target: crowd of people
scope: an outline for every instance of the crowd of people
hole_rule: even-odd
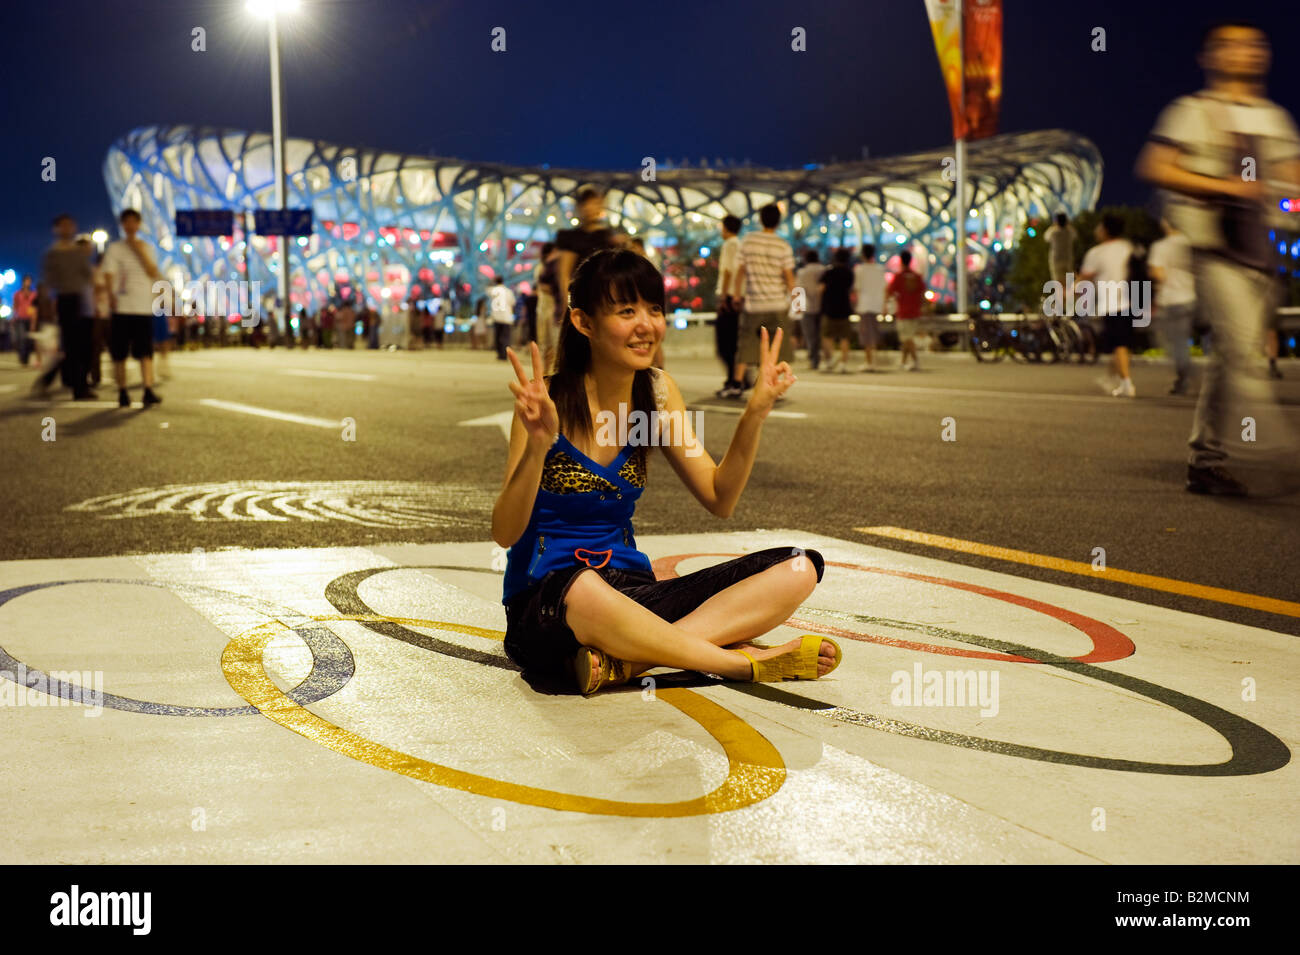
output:
[[[858,316],[856,334],[864,354],[860,371],[876,371],[876,354],[881,342],[881,315],[892,315],[901,347],[902,367],[918,371],[916,336],[922,314],[928,307],[925,277],[911,267],[913,255],[906,249],[899,254],[899,270],[887,274],[872,244],[862,245],[857,263],[850,248],[835,248],[829,265],[822,262],[816,249],[805,250],[803,263],[797,269],[791,245],[776,234],[782,215],[779,205],[770,204],[759,210],[759,229],[740,236],[742,224],[738,217],[728,215],[723,221],[716,293],[718,304],[715,334],[717,352],[727,375],[718,397],[740,398],[749,387],[746,370],[753,363],[761,328],[772,334],[788,325],[784,360],[791,360],[796,346],[804,345],[812,371],[848,373],[853,314]]]
[[[568,310],[560,295],[580,262],[601,249],[629,249],[653,260],[642,239],[605,223],[604,193],[586,186],[575,197],[576,224],[544,244],[530,282],[514,291],[499,275],[476,301],[455,299],[452,292],[428,301],[413,297],[402,310],[385,315],[363,296],[337,297],[312,313],[299,307],[286,322],[268,307],[251,323],[234,316],[203,316],[204,302],[180,300],[164,314],[156,314],[154,289],[162,277],[148,246],[138,236],[140,214],[128,208],[119,216],[123,236],[100,255],[70,215],[54,219],[55,240],[43,259],[39,281],[25,275],[14,295],[7,342],[25,366],[36,352],[42,369],[32,393],[43,396],[57,379],[79,400],[96,399],[103,350],[110,350],[121,406],[130,406],[124,375],[128,356],[140,362],[145,408],[161,401],[154,389],[155,365],[163,378],[170,377],[168,356],[175,347],[229,345],[378,349],[386,343],[406,350],[441,349],[465,310],[470,310],[467,339],[471,350],[490,349],[504,362],[508,345],[537,341],[548,369]],[[857,336],[864,350],[863,370],[873,371],[880,337],[878,319],[889,296],[907,361],[915,370],[914,330],[925,303],[925,280],[910,268],[910,253],[902,252],[900,272],[887,277],[870,244],[862,248],[862,260],[852,265],[849,250],[839,249],[827,267],[809,250],[796,278],[790,245],[776,234],[782,211],[773,203],[758,212],[759,227],[741,237],[741,220],[731,215],[724,220],[717,289],[716,347],[727,371],[721,396],[738,399],[748,390],[760,329],[786,328],[784,359],[790,359],[796,346],[807,346],[812,369],[847,371],[852,313],[860,315]],[[652,363],[664,367],[661,344]]]
[[[1199,393],[1189,452],[1187,488],[1202,493],[1245,494],[1245,486],[1225,465],[1247,451],[1232,436],[1248,418],[1262,439],[1253,449],[1296,446],[1257,367],[1267,353],[1269,374],[1279,378],[1276,320],[1279,287],[1267,237],[1270,196],[1300,192],[1300,136],[1291,115],[1263,94],[1271,56],[1267,35],[1248,23],[1219,23],[1205,33],[1199,60],[1206,73],[1206,88],[1175,100],[1161,113],[1137,163],[1137,176],[1161,190],[1163,235],[1143,258],[1125,233],[1124,218],[1105,214],[1073,280],[1117,293],[1098,298],[1091,314],[1112,364],[1111,394],[1132,399],[1131,355],[1137,314],[1151,316],[1149,288],[1154,284],[1154,317],[1174,364],[1173,395],[1190,390],[1190,332],[1195,325],[1208,332],[1210,358]],[[812,370],[848,373],[855,315],[864,372],[876,369],[883,314],[892,316],[902,351],[902,368],[918,370],[916,334],[931,293],[906,248],[898,253],[898,270],[888,275],[873,245],[833,249],[829,263],[809,249],[798,264],[792,246],[777,234],[783,212],[774,202],[758,210],[757,223],[742,235],[743,222],[733,215],[722,220],[716,289],[715,346],[725,374],[718,397],[743,398],[764,337],[780,350],[774,360],[789,363],[801,342]],[[146,407],[160,401],[154,390],[154,356],[198,331],[201,321],[193,305],[177,318],[154,315],[151,290],[161,276],[149,249],[137,235],[141,216],[128,208],[120,216],[123,235],[98,258],[69,215],[58,216],[37,284],[26,276],[13,296],[10,336],[22,364],[37,346],[52,354],[33,390],[42,394],[58,376],[76,400],[94,399],[103,349],[110,351],[121,406],[127,406],[126,361],[139,361]],[[590,186],[576,196],[577,223],[546,243],[528,285],[513,291],[499,275],[473,306],[469,347],[491,349],[505,362],[510,343],[537,342],[543,370],[553,368],[560,334],[569,325],[571,282],[580,264],[601,250],[630,250],[653,262],[640,238],[606,224],[604,195]],[[302,314],[282,330],[271,313],[238,334],[253,345],[291,341],[322,348],[355,347],[357,335],[379,348],[381,317],[369,303],[356,299]],[[407,304],[400,347],[440,347],[464,301]],[[1052,280],[1066,286],[1079,238],[1063,213],[1045,233]],[[225,338],[231,327],[223,321],[206,323],[204,336]],[[1258,162],[1258,176],[1242,174],[1242,156]],[[663,368],[662,339],[655,342],[652,367]],[[1133,282],[1138,257],[1145,281]],[[1129,301],[1130,288],[1146,302]]]
[[[45,395],[57,378],[78,402],[97,399],[95,388],[101,385],[101,361],[105,347],[110,353],[121,407],[130,406],[126,372],[128,357],[138,360],[144,388],[142,402],[145,408],[162,402],[153,389],[155,346],[171,338],[173,328],[167,318],[155,316],[153,286],[162,277],[147,245],[137,235],[141,220],[138,212],[129,208],[120,214],[123,238],[109,244],[101,257],[88,237],[78,235],[76,221],[67,213],[56,216],[52,224],[55,240],[43,255],[39,282],[33,285],[32,276],[24,276],[20,288],[16,290],[9,328],[11,341],[21,365],[27,365],[36,352],[42,369],[31,389],[34,395]]]

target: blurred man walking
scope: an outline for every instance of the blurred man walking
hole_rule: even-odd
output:
[[[727,215],[722,222],[723,241],[719,255],[717,285],[715,291],[717,302],[717,312],[715,326],[715,340],[716,354],[725,367],[725,379],[722,389],[714,393],[719,397],[738,398],[744,393],[742,383],[734,380],[733,374],[738,340],[739,309],[737,303],[742,292],[736,280],[739,274],[740,238],[741,219],[733,215]]]
[[[906,249],[900,253],[900,270],[891,276],[888,286],[888,295],[895,303],[893,311],[902,353],[900,367],[907,370],[920,371],[915,338],[920,321],[927,284],[921,276],[911,269],[912,253]],[[907,362],[910,356],[911,362],[910,369]]]
[[[821,367],[823,352],[827,357],[828,368],[831,353],[822,346],[823,277],[828,268],[821,262],[817,250],[809,249],[804,253],[804,263],[795,273],[796,287],[804,290],[805,308],[802,317],[803,333],[811,369],[815,371]]]
[[[510,336],[515,324],[515,314],[516,298],[513,292],[503,284],[502,277],[496,276],[488,293],[490,317],[493,324],[495,346],[498,360],[507,361],[506,349],[510,344]]]
[[[76,243],[76,221],[65,214],[57,217],[53,224],[56,240],[46,252],[42,262],[42,281],[54,297],[60,332],[62,357],[59,365],[51,369],[41,381],[41,385],[49,385],[57,369],[61,371],[63,383],[72,390],[75,400],[87,400],[95,397],[88,384],[91,347],[91,320],[85,313],[86,302],[90,295],[93,278],[93,267],[88,247]]]
[[[854,306],[859,318],[859,340],[864,352],[863,372],[875,372],[874,356],[879,340],[878,316],[884,309],[885,269],[876,260],[876,250],[874,244],[865,244],[862,248],[862,261],[854,266]]]
[[[11,322],[13,333],[15,350],[20,364],[26,367],[33,347],[31,336],[36,331],[37,313],[37,290],[33,288],[31,275],[24,275],[20,288],[13,293],[13,318]]]
[[[1174,396],[1187,394],[1191,366],[1190,355],[1190,343],[1195,300],[1191,247],[1184,235],[1176,230],[1167,220],[1162,219],[1161,224],[1165,234],[1152,245],[1148,258],[1150,273],[1156,284],[1156,321],[1162,338],[1174,364],[1176,377],[1169,393]]]
[[[1255,25],[1238,21],[1215,24],[1204,34],[1199,61],[1206,74],[1206,89],[1174,100],[1160,115],[1136,165],[1138,176],[1175,195],[1165,215],[1192,244],[1197,310],[1213,331],[1213,348],[1200,391],[1191,435],[1186,487],[1190,492],[1239,496],[1249,493],[1247,485],[1226,465],[1267,464],[1275,470],[1283,454],[1293,454],[1297,444],[1273,397],[1262,356],[1264,333],[1277,305],[1265,211],[1276,207],[1278,197],[1300,193],[1300,135],[1290,114],[1263,95],[1271,55],[1268,37]]]
[[[130,407],[130,401],[126,386],[126,362],[128,355],[139,361],[144,388],[143,407],[159,404],[161,400],[153,391],[153,285],[161,276],[145,244],[137,235],[141,220],[140,214],[133,209],[124,209],[119,218],[124,238],[109,245],[101,266],[109,292],[111,313],[110,336],[110,350],[119,392],[119,407]]]
[[[775,332],[785,325],[791,302],[791,295],[795,286],[793,251],[788,243],[774,233],[781,220],[781,209],[774,203],[763,207],[759,213],[762,230],[749,233],[741,242],[737,283],[741,290],[737,362],[733,378],[744,389],[746,365],[758,362],[760,328],[767,328],[769,342],[774,340]],[[782,335],[779,361],[793,361],[793,347],[790,334]]]

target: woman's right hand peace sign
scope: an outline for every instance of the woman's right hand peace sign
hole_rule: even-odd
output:
[[[515,413],[527,433],[530,442],[549,448],[557,437],[559,430],[558,412],[549,395],[543,374],[541,354],[536,341],[530,344],[533,372],[533,380],[529,380],[519,359],[511,348],[506,348],[507,355],[515,370],[517,381],[509,381],[509,388],[516,398]]]
[[[775,402],[781,398],[797,379],[786,361],[777,362],[783,335],[783,328],[778,328],[772,341],[769,346],[766,326],[760,326],[759,361],[755,382],[748,406],[765,418],[771,411]]]

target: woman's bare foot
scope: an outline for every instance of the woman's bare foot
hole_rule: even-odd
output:
[[[751,642],[748,646],[756,649],[745,651],[756,660],[767,660],[799,649],[802,641],[799,637],[787,643],[779,646],[764,648],[758,648]],[[818,667],[818,678],[825,675],[836,665],[835,649],[833,645],[824,639],[819,646]]]
[[[763,650],[770,648],[766,646],[761,646],[752,640],[747,640],[741,642],[725,645],[723,649],[734,650]]]
[[[797,651],[801,644],[801,639],[797,638],[787,643],[771,647],[758,645],[751,640],[729,645],[724,648],[731,650],[741,649],[757,660],[766,660],[793,651]],[[824,676],[836,665],[835,650],[832,644],[823,640],[819,647],[818,668],[818,677]],[[600,679],[600,670],[599,657],[593,652],[589,657],[591,666],[589,686],[594,684]],[[656,668],[657,664],[632,664],[630,672],[632,679],[651,669]]]

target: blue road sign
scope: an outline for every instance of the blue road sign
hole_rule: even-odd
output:
[[[304,236],[313,234],[313,215],[312,208],[288,209],[255,210],[255,230],[258,234],[269,235]]]
[[[179,236],[226,236],[233,235],[233,214],[231,210],[217,209],[205,210],[177,210],[175,214],[175,234]]]

